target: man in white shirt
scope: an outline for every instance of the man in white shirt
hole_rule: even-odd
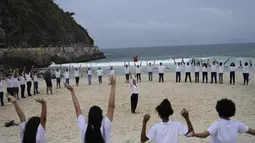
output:
[[[185,82],[187,82],[187,78],[189,78],[190,82],[192,82],[191,79],[191,66],[189,62],[186,63],[186,66],[184,61],[182,58],[182,62],[185,66]],[[193,59],[192,62],[191,64],[193,64]]]
[[[77,87],[79,85],[79,81],[80,73],[79,73],[81,68],[81,64],[79,68],[75,67],[77,68],[73,68],[74,70],[74,74],[75,80]]]
[[[176,83],[181,81],[181,67],[182,63],[180,62],[176,63],[175,59],[173,59],[174,61],[175,66],[176,64]]]
[[[136,80],[132,78],[132,74],[130,71],[130,78],[129,82],[130,86],[132,89],[132,93],[130,98],[131,102],[131,113],[134,114],[136,113],[136,111],[138,100],[138,88]]]
[[[200,70],[201,66],[200,68],[200,63],[198,60],[196,64],[195,60],[195,58],[193,63],[195,67],[195,83],[199,83],[200,74]]]
[[[32,96],[31,93],[31,88],[32,84],[31,73],[33,73],[34,67],[33,65],[30,71],[28,70],[26,71],[25,76],[27,84],[27,92],[28,96]]]
[[[216,63],[216,61],[213,61],[212,65],[208,65],[211,66],[211,83],[213,83],[213,78],[215,82],[216,84],[217,82],[217,74],[218,68],[217,70],[218,66]]]
[[[65,83],[69,85],[69,70],[67,68],[64,73],[66,83],[65,81]]]
[[[230,117],[234,116],[236,111],[235,103],[232,101],[228,99],[222,99],[217,102],[216,109],[221,119],[218,120],[213,123],[207,130],[202,133],[197,133],[191,132],[194,134],[190,135],[196,137],[201,138],[205,138],[209,136],[211,136],[211,143],[236,143],[238,133],[247,133],[253,135],[255,135],[255,130],[250,128],[239,121],[235,120],[231,120]]]
[[[153,77],[153,70],[155,63],[155,59],[153,64],[153,66],[150,62],[149,65],[147,61],[148,74],[148,77],[149,81],[152,81]]]
[[[129,79],[130,67],[130,63],[129,61],[127,65],[125,60],[124,62],[124,68],[125,74],[126,82],[129,83]]]
[[[134,64],[136,68],[136,74],[137,82],[141,82],[141,70],[142,62],[141,60],[140,65],[136,65],[135,61]]]
[[[92,76],[92,72],[91,67],[88,67],[87,73],[88,75],[88,84],[91,85]]]
[[[252,62],[250,61],[249,63],[247,62],[246,61],[243,67],[241,60],[240,62],[240,66],[243,70],[243,79],[244,81],[243,85],[246,85],[244,84],[248,85],[249,83],[249,75],[250,69],[252,66]],[[249,64],[250,62],[250,66]]]
[[[225,63],[220,62],[218,68],[219,82],[219,84],[223,84],[223,80],[224,68],[225,64],[230,60],[228,58],[228,60],[224,62]],[[214,59],[217,64],[219,64],[217,63],[219,62]]]
[[[101,67],[98,67],[97,73],[98,79],[99,84],[102,84],[102,75],[103,71],[102,71]]]
[[[114,77],[115,75],[115,71],[113,67],[112,65],[110,68],[110,75],[109,73],[110,77]]]
[[[24,76],[25,70],[25,66],[23,70],[23,71],[20,72],[19,77],[21,92],[21,98],[25,98],[24,94],[25,92],[25,80]]]
[[[169,69],[170,68],[166,68],[162,63],[161,61],[158,67],[157,66],[159,77],[159,82],[165,83],[164,82],[164,71],[165,69]]]
[[[61,73],[58,67],[55,72],[56,82],[56,86],[57,88],[61,88],[61,83],[60,85],[61,79]]]

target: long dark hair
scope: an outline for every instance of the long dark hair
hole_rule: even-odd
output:
[[[41,118],[36,116],[35,117],[31,117],[26,124],[24,132],[24,134],[22,143],[36,143],[36,140],[37,130],[41,120]]]
[[[94,106],[90,108],[88,116],[88,122],[87,129],[85,135],[85,143],[103,143],[105,142],[101,133],[101,129],[100,131],[102,121],[103,119],[102,111],[100,107],[96,106]]]

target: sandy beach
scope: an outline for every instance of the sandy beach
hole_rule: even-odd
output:
[[[229,85],[229,74],[225,72],[224,77],[225,83],[222,85],[218,84],[186,83],[175,83],[175,73],[165,73],[165,83],[158,83],[158,76],[154,73],[154,81],[148,83],[147,75],[142,75],[142,83],[139,83],[139,98],[137,110],[139,114],[133,115],[130,111],[130,98],[131,90],[128,84],[124,83],[124,76],[117,77],[116,100],[116,106],[113,123],[111,143],[139,143],[143,116],[148,113],[151,117],[147,129],[156,123],[160,121],[154,108],[165,98],[169,99],[175,111],[171,119],[185,123],[185,121],[179,113],[184,108],[188,109],[190,113],[190,118],[196,131],[199,132],[206,130],[215,120],[219,118],[215,109],[216,101],[222,98],[231,98],[236,104],[236,116],[232,119],[237,119],[255,129],[255,76],[251,75],[251,80],[249,86],[243,86],[241,73],[237,73],[236,85]],[[77,121],[73,105],[69,91],[63,88],[59,89],[55,89],[55,80],[53,80],[54,90],[54,95],[46,95],[45,84],[42,80],[39,83],[39,91],[41,94],[18,101],[25,114],[27,119],[35,115],[40,116],[41,106],[33,100],[38,97],[43,98],[47,101],[48,110],[46,130],[47,143],[81,143],[81,138],[78,130]],[[79,87],[74,86],[75,91],[84,115],[87,117],[87,113],[90,107],[94,105],[100,106],[106,114],[107,105],[110,89],[108,85],[108,78],[104,76],[102,85],[98,85],[96,76],[94,75],[92,85],[88,86],[86,77],[82,77]],[[15,122],[20,122],[13,106],[7,104],[5,99],[6,107],[0,107],[0,143],[15,143],[20,142],[19,131],[19,127],[13,127],[5,128],[4,123],[9,120],[15,120]],[[180,137],[179,143],[208,143],[211,138],[203,139]],[[238,143],[250,143],[255,142],[255,138],[249,135],[241,134],[238,137]],[[74,80],[71,78],[71,85],[74,85]],[[184,77],[182,73],[182,82]]]

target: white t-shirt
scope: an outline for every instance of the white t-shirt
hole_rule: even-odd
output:
[[[181,67],[178,65],[176,65],[176,72],[180,72],[181,71]]]
[[[25,78],[22,76],[19,77],[20,83],[20,85],[25,85]]]
[[[125,69],[125,74],[129,74],[130,71],[128,66],[127,69],[125,66],[124,71]]]
[[[74,70],[74,77],[79,77],[80,76],[79,71],[80,70]]]
[[[60,78],[60,71],[55,71],[55,74],[56,78]]]
[[[102,71],[103,73],[102,68],[101,70],[97,70],[97,76],[102,76]]]
[[[200,72],[200,66],[195,66],[195,72]]]
[[[211,72],[217,72],[217,65],[216,64],[211,66],[212,70]]]
[[[224,66],[219,66],[218,71],[220,73],[224,73]]]
[[[69,79],[69,71],[65,71],[64,74],[65,79]]]
[[[164,73],[165,66],[164,65],[160,66],[159,64],[158,69],[158,73]]]
[[[19,87],[19,85],[18,78],[14,78],[12,79],[13,85],[13,87]]]
[[[11,79],[7,78],[6,81],[7,79],[7,88],[12,88],[13,86],[13,76]]]
[[[243,66],[243,73],[249,73],[249,70],[250,66]]]
[[[0,82],[0,92],[3,92],[3,88],[2,79]]]
[[[249,127],[238,121],[228,120],[220,119],[216,121],[206,130],[210,133],[211,139],[211,143],[236,143],[236,138],[238,133],[245,133],[248,131]]]
[[[26,81],[29,82],[31,81],[31,77],[30,72],[29,74],[25,74]]]
[[[148,72],[153,72],[153,66],[148,66],[147,69],[148,67]]]
[[[101,133],[105,141],[105,143],[110,143],[110,139],[112,126],[112,122],[107,118],[109,117],[105,117],[102,121],[101,129]],[[80,115],[78,118],[78,126],[80,131],[82,142],[83,143],[84,143],[85,136],[87,128],[88,123],[85,119],[83,115]]]
[[[187,125],[185,125],[179,122],[170,120],[169,121],[165,123],[166,122],[161,122],[156,124],[148,131],[147,136],[151,142],[152,141],[154,143],[178,143],[178,136],[183,135],[184,135],[188,132],[188,128]]]
[[[202,72],[207,72],[208,71],[206,67],[202,67]]]
[[[133,83],[133,79],[131,79],[129,80],[130,86],[132,89],[132,93],[137,94],[138,94],[138,89],[137,85],[134,85]]]
[[[88,75],[92,75],[92,71],[90,70],[87,71]]]
[[[235,71],[236,67],[234,66],[230,66],[229,68],[231,72]]]
[[[36,143],[46,143],[46,138],[45,131],[41,124],[40,123],[37,129],[36,139]],[[25,130],[26,122],[23,122],[19,124],[20,128],[20,136],[22,142],[23,140],[24,132]]]
[[[110,69],[110,76],[114,76],[115,74],[115,72],[113,68],[111,71]]]
[[[140,68],[141,67],[137,68],[136,66],[136,73],[141,73]]]
[[[34,75],[33,79],[35,82],[39,82],[38,81],[37,75]]]
[[[186,65],[185,70],[185,72],[191,72],[191,66],[190,65]]]

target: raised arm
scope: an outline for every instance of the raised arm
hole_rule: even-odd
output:
[[[130,62],[129,60],[128,65],[130,68]]]
[[[154,59],[153,66],[155,65],[155,61]]]
[[[217,65],[218,63],[218,62],[215,58],[214,60],[216,63]]]
[[[81,69],[82,65],[80,65],[79,70]]]
[[[250,67],[252,67],[252,63],[250,59],[249,64],[250,62]]]
[[[20,119],[20,123],[25,122],[26,122],[26,118],[18,103],[15,97],[14,97],[10,95],[8,95],[8,99],[10,99],[13,104],[18,115]]]
[[[111,77],[110,79],[110,83],[111,87],[109,100],[108,102],[108,106],[107,115],[108,119],[112,122],[114,113],[115,105],[115,99],[116,83],[116,79],[115,77]]]
[[[185,63],[183,59],[182,58],[182,62],[185,66]]]
[[[242,63],[240,59],[240,67],[242,67]]]
[[[210,64],[210,60],[208,58],[207,65],[208,66],[210,67],[211,65]]]
[[[174,59],[173,57],[174,63],[176,65],[175,57]]]
[[[191,132],[194,131],[192,124],[189,118],[189,112],[185,109],[184,108],[181,112],[181,114],[184,118],[186,121],[188,128],[188,133],[187,131],[186,135]]]
[[[136,62],[134,62],[134,66],[136,67]]]
[[[246,133],[251,134],[249,135],[254,135],[255,137],[255,130],[250,128],[249,129]]]
[[[126,61],[124,61],[124,68],[126,65]]]
[[[33,73],[35,67],[33,66],[35,65],[33,65],[30,71],[30,74]]]
[[[140,63],[140,68],[142,65],[142,60]]]
[[[43,99],[37,98],[39,99],[35,99],[35,101],[41,104],[41,124],[44,129],[46,128],[47,113],[47,108],[46,101]]]
[[[73,88],[72,87],[72,86],[65,84],[64,83],[65,86],[71,93],[73,104],[75,108],[77,119],[82,113],[82,112],[78,101]]]
[[[225,65],[229,60],[229,59],[225,61],[224,64]]]

